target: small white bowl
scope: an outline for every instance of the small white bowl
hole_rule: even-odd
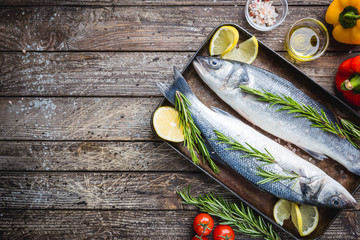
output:
[[[288,12],[288,5],[287,0],[269,0],[272,1],[272,6],[275,6],[275,10],[278,14],[276,21],[273,25],[270,26],[260,25],[254,22],[250,16],[249,10],[249,6],[253,0],[247,0],[245,7],[245,16],[249,24],[254,28],[260,31],[269,31],[274,29],[278,27],[285,19]],[[259,1],[263,1],[265,0],[261,0]]]

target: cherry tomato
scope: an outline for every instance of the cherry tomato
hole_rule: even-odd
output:
[[[228,225],[218,225],[215,229],[213,233],[214,240],[234,240],[235,238],[235,234],[232,228]]]
[[[203,237],[195,236],[191,239],[194,240],[208,240],[208,238],[207,237]]]
[[[214,224],[213,220],[211,216],[205,213],[199,213],[195,218],[193,223],[193,227],[198,236],[206,236],[210,234],[214,226]]]

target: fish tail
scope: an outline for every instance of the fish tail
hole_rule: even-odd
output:
[[[175,104],[175,100],[176,92],[181,92],[186,98],[195,100],[196,98],[193,92],[188,84],[184,78],[178,70],[174,66],[174,81],[172,85],[162,84],[164,83],[157,82],[157,86],[161,93],[173,104]]]

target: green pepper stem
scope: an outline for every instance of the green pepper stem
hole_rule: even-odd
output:
[[[353,74],[350,78],[344,81],[341,85],[341,89],[345,91],[355,91],[360,92],[360,74]]]
[[[351,12],[346,13],[343,17],[346,19],[352,19],[350,20],[356,19],[360,19],[360,15],[355,15],[355,13]]]
[[[358,9],[352,6],[348,6],[344,8],[344,10],[340,13],[339,18],[339,22],[344,29],[351,28],[355,27],[357,23],[357,20],[360,19],[360,17]]]

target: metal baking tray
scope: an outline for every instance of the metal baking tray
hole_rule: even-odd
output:
[[[220,174],[214,174],[210,167],[206,164],[195,165],[204,172],[269,221],[296,239],[316,239],[322,236],[341,211],[337,209],[318,207],[320,217],[318,225],[314,232],[304,238],[300,237],[297,230],[290,220],[285,221],[283,226],[278,225],[273,218],[273,208],[278,198],[270,194],[260,190],[229,168],[218,163],[220,170]],[[280,55],[259,41],[259,51],[257,59],[251,64],[266,69],[278,75],[283,77],[294,84],[301,90],[331,110],[335,115],[340,116],[358,124],[360,123],[360,116],[346,104],[323,88],[292,64]],[[215,106],[227,111],[274,140],[277,138],[254,126],[243,118],[233,110],[224,102],[200,79],[192,65],[192,62],[195,57],[201,55],[209,55],[208,50],[210,41],[214,33],[223,25],[229,25],[235,27],[239,32],[241,42],[253,36],[237,24],[227,23],[218,26],[213,30],[184,68],[182,73],[197,97],[208,107]],[[323,170],[330,176],[342,184],[348,191],[354,195],[360,185],[360,177],[351,173],[339,164],[332,160],[328,159],[322,161],[312,160],[310,156],[292,144],[291,149],[296,149],[297,154],[313,163]],[[191,157],[189,153],[182,143],[175,143],[164,141],[187,160],[192,162]],[[164,98],[154,111],[161,106],[172,105]],[[281,140],[280,143],[289,148],[289,143]]]

